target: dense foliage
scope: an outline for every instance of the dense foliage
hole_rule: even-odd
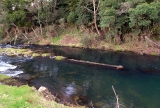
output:
[[[138,40],[140,36],[146,35],[152,37],[159,37],[160,33],[160,0],[4,0],[0,2],[0,23],[1,27],[0,32],[0,37],[4,37],[8,35],[9,30],[14,31],[14,34],[19,33],[26,33],[33,31],[37,28],[40,28],[40,33],[42,37],[47,31],[43,29],[50,26],[54,27],[54,25],[59,25],[62,27],[73,25],[80,27],[82,26],[86,28],[91,30],[92,32],[96,32],[99,36],[104,37],[101,39],[107,39],[111,40],[116,39],[118,43],[126,42],[127,36],[133,37],[137,37]]]

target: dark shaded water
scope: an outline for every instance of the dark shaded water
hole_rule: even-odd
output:
[[[160,57],[147,56],[147,55],[143,56],[137,55],[133,53],[121,52],[113,52],[107,51],[109,52],[94,50],[87,50],[75,48],[63,47],[57,47],[56,49],[52,47],[46,47],[42,48],[34,47],[33,50],[40,49],[46,52],[51,52],[55,55],[61,55],[66,56],[69,58],[79,59],[97,62],[110,64],[117,65],[122,65],[128,69],[126,71],[114,70],[103,68],[90,66],[71,63],[64,61],[57,61],[48,57],[39,57],[32,59],[28,59],[23,62],[11,62],[11,64],[18,66],[18,69],[23,71],[26,75],[36,76],[36,79],[30,80],[28,84],[33,85],[36,87],[44,86],[48,87],[51,92],[56,95],[57,93],[57,97],[62,98],[61,101],[62,103],[69,102],[76,103],[72,101],[76,101],[87,105],[92,101],[94,108],[114,108],[116,101],[112,87],[113,84],[117,94],[119,94],[119,100],[123,108],[159,108],[160,104],[159,99],[160,101]],[[76,98],[79,97],[79,99]]]

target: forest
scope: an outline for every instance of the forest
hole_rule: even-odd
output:
[[[52,38],[57,36],[57,27],[64,29],[69,28],[67,27],[73,26],[79,29],[87,29],[89,32],[97,34],[98,39],[103,40],[108,40],[105,42],[114,42],[117,44],[125,43],[125,42],[138,40],[139,41],[144,41],[146,36],[152,39],[156,40],[160,39],[160,0],[2,0],[0,3],[0,40],[5,39],[11,41],[11,42],[20,36],[26,38],[27,40],[31,32],[32,33],[31,37],[41,36],[42,37],[47,37]]]

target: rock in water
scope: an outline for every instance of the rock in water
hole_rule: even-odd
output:
[[[49,92],[48,88],[47,88],[43,86],[41,86],[38,90],[38,92],[42,93],[45,99],[46,98],[48,100],[55,100],[54,96],[50,93],[52,92]]]

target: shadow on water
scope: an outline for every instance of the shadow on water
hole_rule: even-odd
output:
[[[23,75],[29,75],[33,77],[28,80],[30,85],[34,85],[37,89],[41,86],[45,86],[57,97],[57,101],[65,104],[68,102],[75,104],[88,105],[92,101],[94,108],[114,108],[116,102],[112,88],[112,84],[115,89],[117,94],[119,94],[119,98],[122,108],[158,108],[160,105],[159,101],[160,93],[160,57],[154,56],[143,55],[143,56],[139,55],[129,52],[117,52],[107,51],[95,50],[76,48],[65,47],[53,46],[39,46],[33,45],[25,48],[31,48],[33,51],[37,51],[45,53],[51,53],[54,55],[59,55],[64,56],[68,58],[96,62],[109,64],[114,65],[121,65],[128,68],[128,70],[118,71],[120,70],[113,70],[85,65],[70,63],[63,61],[57,61],[48,57],[37,57],[25,62],[16,63],[17,66],[24,71]]]

